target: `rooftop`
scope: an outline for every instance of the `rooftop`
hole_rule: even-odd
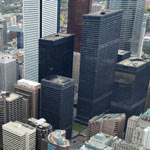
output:
[[[41,85],[40,83],[29,80],[23,79],[17,81],[17,85],[18,85],[29,88],[34,88]]]
[[[120,12],[120,10],[102,10],[104,11],[99,11],[87,14],[83,15],[86,16],[100,16],[111,15],[109,14]]]
[[[64,85],[70,82],[72,79],[65,77],[57,75],[51,75],[49,76],[45,79],[52,83],[59,85]]]
[[[36,129],[31,126],[27,124],[25,124],[17,121],[15,122],[10,122],[6,124],[4,124],[2,128],[5,130],[7,130],[7,131],[12,133],[18,136],[22,136],[26,134],[31,134],[37,131],[36,130]]]
[[[48,137],[48,141],[52,144],[56,146],[57,144],[58,146],[63,148],[64,147],[70,147],[70,145],[69,141],[65,138],[66,132],[67,131],[61,130],[55,130],[54,132],[50,133]]]
[[[122,50],[118,50],[118,55],[124,55],[130,53],[129,51]]]
[[[119,113],[121,114],[102,114],[98,116],[93,117],[90,121],[92,121],[96,120],[94,121],[98,120],[102,120],[107,119],[107,120],[120,119],[120,117],[125,116],[125,114],[123,113]]]
[[[21,96],[15,93],[10,93],[5,91],[1,91],[0,96],[5,96],[6,97],[6,101],[10,101],[9,102],[19,99]]]
[[[136,68],[141,66],[145,64],[146,63],[148,63],[142,59],[133,59],[127,58],[129,59],[126,59],[118,63],[118,64],[128,67],[132,67]]]
[[[42,39],[52,41],[60,40],[66,37],[72,36],[72,34],[58,33],[57,34],[53,34],[48,36],[43,37]]]

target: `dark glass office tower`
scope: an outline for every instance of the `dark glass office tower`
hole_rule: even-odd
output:
[[[109,11],[105,10],[107,11],[93,13],[91,14],[83,15],[83,25],[82,34],[81,53],[80,76],[79,85],[78,108],[77,115],[77,119],[86,122],[94,116],[104,112],[109,108],[110,99],[112,93],[112,89],[114,69],[115,65],[117,61],[118,48],[118,44],[120,35],[120,30],[122,15],[122,11]]]
[[[48,36],[47,36],[39,40],[39,81],[44,78],[51,74],[55,74],[67,77],[72,77],[72,73],[73,57],[74,39],[74,35],[69,34],[65,34],[59,33],[60,34],[56,34]]]
[[[144,111],[144,109],[147,93],[149,80],[150,72],[150,67],[149,69],[150,62],[138,59],[127,59],[118,63],[117,63],[115,71],[114,80],[113,90],[111,106],[111,111],[117,113],[123,112],[126,113],[127,117],[128,118],[133,115],[138,115]]]
[[[20,49],[21,48],[22,49],[24,45],[23,38],[23,32],[17,32],[17,48]]]
[[[67,134],[67,138],[69,139],[71,138],[72,128],[73,107],[74,97],[74,86],[75,84],[73,79],[68,78],[56,75],[51,75],[46,78],[42,80],[42,93],[41,112],[41,117],[46,119],[48,123],[49,123],[53,126],[54,130],[57,129],[61,129],[66,130]]]

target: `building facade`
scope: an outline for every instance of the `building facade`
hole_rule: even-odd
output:
[[[128,50],[126,51],[131,51],[131,55],[137,57],[139,52],[139,41],[140,41],[142,25],[144,13],[145,4],[145,0],[138,0],[134,1],[130,0],[107,0],[107,8],[111,10],[122,10],[124,11],[123,16],[121,28],[120,41],[119,45],[119,49]]]
[[[67,78],[62,76],[54,75],[50,75],[50,76],[42,80],[42,94],[41,113],[41,117],[46,119],[48,123],[50,123],[53,127],[55,129],[61,129],[66,130],[67,136],[68,140],[69,139],[71,138],[72,130],[72,123],[73,111],[74,93],[74,88],[75,84],[73,79]]]
[[[24,120],[22,121],[27,122],[28,119],[32,117],[38,118],[40,117],[40,113],[41,107],[40,109],[41,101],[41,84],[33,81],[22,79],[17,81],[17,84],[14,85],[14,89],[15,93],[17,93],[23,96],[24,102],[24,118],[23,116]]]
[[[102,132],[113,136],[117,136],[121,138],[123,138],[124,134],[124,130],[126,117],[125,114],[103,114],[101,115],[93,117],[90,121],[89,119],[88,126],[88,136],[89,140],[90,138],[98,133]]]
[[[23,100],[22,96],[19,95],[14,93],[8,93],[4,91],[1,91],[0,94],[0,109],[1,107],[0,112],[0,148],[1,150],[3,146],[2,141],[3,137],[2,136],[2,125],[10,121],[14,121],[18,120],[19,121],[23,121]]]
[[[0,54],[0,82],[1,80],[0,85],[0,90],[11,91],[13,91],[13,87],[16,82],[17,78],[16,61],[11,55]]]
[[[83,16],[83,22],[81,52],[80,72],[79,85],[78,102],[77,119],[86,122],[94,116],[102,113],[109,109],[110,98],[112,93],[113,75],[115,65],[117,61],[118,48],[120,33],[121,21],[122,15],[122,11],[109,11],[105,11],[88,14]]]
[[[47,138],[49,134],[53,131],[53,127],[48,123],[47,123],[45,119],[41,119],[29,118],[28,120],[28,124],[35,128],[36,128],[36,150],[47,150],[47,144],[48,146]]]
[[[36,150],[35,145],[36,147],[36,129],[29,125],[19,122],[15,121],[17,122],[10,122],[6,124],[3,125],[3,150],[11,150],[9,149],[18,150],[16,149],[23,150]]]
[[[144,108],[146,100],[147,93],[149,80],[149,72],[150,74],[149,66],[149,62],[141,59],[127,59],[118,63],[117,64],[115,69],[114,80],[113,91],[112,95],[111,108],[111,112],[120,113],[126,113],[127,119],[133,115],[139,115],[139,114],[144,112]]]
[[[80,52],[81,37],[82,31],[82,17],[84,14],[88,14],[91,10],[92,6],[92,0],[69,0],[68,5],[68,24],[67,33],[71,34],[75,34],[75,42],[74,49],[75,51]]]
[[[24,0],[23,3],[24,24],[24,53],[25,51],[24,60],[24,75],[25,79],[36,81],[38,81],[38,74],[39,54],[39,47],[38,40],[43,36],[53,34],[57,32],[57,2],[58,4],[57,0],[50,1],[48,0],[43,0],[45,1],[39,0],[35,0],[27,1],[29,0]]]
[[[43,38],[39,40],[39,81],[44,78],[50,75],[51,74],[55,74],[71,78],[72,76],[73,57],[74,38],[74,35],[66,34],[58,33],[60,34],[54,34],[49,36],[43,37]]]

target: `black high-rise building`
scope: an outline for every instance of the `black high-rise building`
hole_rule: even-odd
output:
[[[74,35],[69,34],[65,34],[59,33],[60,34],[56,34],[48,36],[47,36],[39,40],[39,81],[44,78],[51,74],[55,74],[71,78],[72,76],[73,55],[74,43]]]
[[[66,130],[67,134],[67,138],[69,139],[71,138],[72,128],[73,109],[74,95],[74,84],[75,84],[73,79],[68,78],[56,75],[51,75],[46,78],[42,80],[42,94],[41,113],[41,117],[46,119],[48,123],[49,123],[53,126],[54,130],[57,129],[61,129]]]
[[[105,112],[109,107],[112,91],[114,68],[117,61],[118,47],[119,40],[120,36],[120,31],[122,15],[122,11],[109,11],[105,10],[107,11],[93,13],[85,15],[83,15],[83,27],[82,31],[81,54],[80,75],[79,86],[78,103],[77,120],[86,122],[94,116],[99,114]]]
[[[127,117],[128,118],[133,115],[138,115],[144,111],[144,109],[147,93],[149,80],[150,72],[150,67],[149,69],[150,62],[142,60],[143,59],[127,59],[117,63],[114,76],[114,81],[112,97],[111,108],[111,112],[119,113],[123,112],[126,113]]]

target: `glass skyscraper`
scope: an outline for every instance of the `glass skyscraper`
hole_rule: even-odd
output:
[[[138,56],[139,46],[141,36],[141,32],[143,20],[145,4],[145,0],[107,0],[107,8],[111,10],[122,10],[124,11],[123,16],[121,30],[120,41],[119,45],[119,49],[130,51],[132,56]]]
[[[78,104],[77,119],[86,122],[94,116],[104,112],[109,108],[110,99],[112,93],[113,75],[114,69],[117,59],[119,39],[120,37],[120,31],[122,15],[122,11],[105,11],[103,12],[99,12],[88,14],[83,16],[82,42],[81,43],[81,53],[80,76],[79,85]]]

